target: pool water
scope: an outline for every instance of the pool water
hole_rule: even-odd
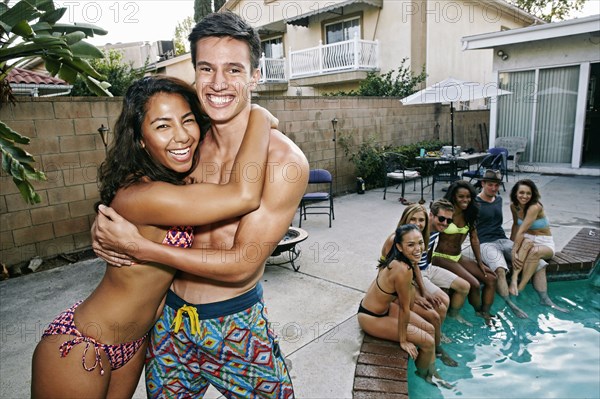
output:
[[[465,304],[461,314],[474,325],[469,327],[448,319],[443,328],[445,335],[453,341],[443,345],[447,352],[459,363],[459,367],[447,367],[438,360],[436,364],[442,377],[456,386],[450,390],[433,387],[414,375],[414,362],[409,362],[409,395],[411,399],[424,398],[570,398],[600,398],[600,272],[588,280],[549,283],[549,294],[557,305],[568,308],[571,313],[562,313],[540,305],[537,294],[530,285],[516,300],[517,305],[529,315],[529,319],[520,319],[513,315],[500,297],[496,296],[492,311],[498,316],[492,328],[483,325],[482,319],[475,317],[469,303]]]

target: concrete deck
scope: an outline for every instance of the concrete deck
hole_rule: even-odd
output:
[[[289,361],[297,398],[352,398],[356,375],[362,378],[356,369],[363,338],[356,319],[356,311],[364,292],[376,274],[376,261],[383,241],[394,229],[404,208],[397,200],[399,194],[388,193],[387,201],[382,200],[382,189],[368,191],[363,195],[352,194],[334,199],[336,219],[329,229],[325,215],[309,215],[302,228],[309,232],[309,238],[297,246],[303,252],[298,260],[299,272],[294,272],[290,265],[267,266],[262,282],[271,320],[281,339],[281,346]],[[100,280],[104,270],[102,262],[95,259],[47,271],[32,274],[0,282],[0,398],[29,398],[31,355],[43,329],[58,313],[89,294]],[[520,178],[530,177],[538,184],[557,246],[558,251],[584,227],[600,228],[600,179],[596,177],[574,176],[552,176],[520,173]],[[507,192],[503,194],[505,228],[509,231],[511,224]],[[409,184],[407,198],[412,201],[418,201],[418,195]],[[143,380],[134,397],[144,398]],[[436,189],[435,198],[442,198],[441,184]],[[515,177],[511,174],[507,190],[515,183]],[[378,397],[366,392],[359,397]],[[213,390],[207,397],[219,397]],[[432,194],[426,190],[428,204]],[[371,345],[371,352],[381,350]]]

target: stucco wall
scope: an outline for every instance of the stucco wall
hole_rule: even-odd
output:
[[[3,171],[0,177],[0,261],[8,265],[26,261],[35,256],[49,257],[90,247],[89,230],[94,217],[93,206],[99,198],[97,188],[97,168],[105,158],[105,149],[97,129],[103,124],[112,128],[121,108],[121,98],[66,98],[44,99],[21,99],[15,107],[5,105],[0,111],[0,119],[14,129],[32,138],[26,150],[35,155],[39,167],[48,177],[47,181],[34,184],[43,201],[39,204],[30,206],[23,201],[11,179]],[[311,168],[326,168],[335,173],[334,154],[337,154],[337,187],[340,193],[355,190],[354,166],[345,158],[342,148],[334,147],[331,119],[338,118],[338,135],[351,136],[354,143],[359,144],[370,136],[383,145],[398,145],[433,139],[450,140],[448,105],[402,106],[398,99],[391,98],[263,97],[255,101],[272,111],[280,120],[280,130],[297,143],[307,156]],[[456,112],[456,143],[464,148],[476,146],[479,135],[479,125],[489,120],[489,111]]]

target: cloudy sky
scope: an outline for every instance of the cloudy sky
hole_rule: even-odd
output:
[[[125,1],[105,0],[88,1],[68,0],[55,1],[56,5],[66,7],[67,11],[61,22],[85,22],[94,24],[108,31],[107,35],[94,37],[88,41],[96,45],[111,43],[143,41],[169,40],[174,37],[175,27],[188,16],[193,16],[194,0],[172,0],[168,1],[148,0]]]

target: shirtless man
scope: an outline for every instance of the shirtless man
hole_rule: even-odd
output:
[[[259,209],[242,217],[196,228],[193,249],[170,248],[144,240],[134,227],[111,210],[105,215],[99,215],[94,230],[96,253],[111,263],[127,265],[118,251],[139,261],[152,261],[170,265],[180,270],[168,292],[162,314],[152,330],[146,362],[146,382],[149,397],[177,396],[202,396],[210,383],[227,397],[293,397],[293,389],[276,337],[268,327],[260,283],[266,261],[288,229],[307,184],[309,170],[307,160],[299,148],[279,131],[273,130],[270,137],[265,183]],[[213,13],[197,24],[190,37],[197,93],[204,110],[211,120],[211,128],[201,145],[199,165],[191,175],[198,181],[224,184],[230,178],[232,164],[239,149],[249,117],[251,92],[259,78],[260,40],[256,31],[234,13]],[[251,178],[257,171],[242,171],[241,178]],[[190,206],[202,198],[190,198]]]
[[[475,199],[480,208],[477,227],[479,239],[481,244],[481,256],[486,265],[497,274],[497,283],[496,287],[497,293],[501,296],[517,317],[522,318],[528,318],[527,314],[513,303],[509,296],[509,289],[506,276],[508,269],[508,262],[512,261],[513,242],[507,238],[503,228],[502,198],[498,194],[502,177],[499,171],[486,170],[482,179],[482,191]],[[561,311],[566,311],[554,304],[547,294],[546,263],[541,260],[532,279],[533,285],[539,296],[541,304],[552,307]]]

